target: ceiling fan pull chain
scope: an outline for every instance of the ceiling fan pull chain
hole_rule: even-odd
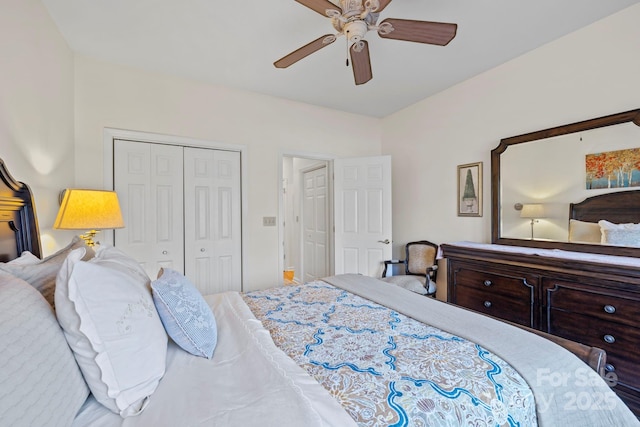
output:
[[[349,67],[349,38],[347,33],[346,42],[346,66]]]

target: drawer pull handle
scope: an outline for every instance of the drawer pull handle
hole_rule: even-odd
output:
[[[612,314],[616,312],[616,310],[615,306],[609,305],[605,305],[604,307],[604,311],[607,313]]]
[[[485,301],[484,304],[484,305],[486,308],[490,308],[492,305],[493,304],[489,301]]]
[[[485,280],[483,283],[484,285],[488,287],[492,285],[493,284],[491,280]]]
[[[163,255],[167,255],[168,253],[168,251],[164,250],[162,252]]]
[[[614,336],[608,334],[604,336],[604,341],[610,344],[613,344],[616,340]]]
[[[614,372],[615,370],[615,366],[611,364],[607,363],[605,366],[605,371],[610,372]]]

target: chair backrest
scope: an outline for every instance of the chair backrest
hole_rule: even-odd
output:
[[[424,240],[422,241],[410,242],[406,244],[406,273],[409,274],[425,275],[426,269],[436,264],[436,258],[438,250],[438,246],[437,244]]]

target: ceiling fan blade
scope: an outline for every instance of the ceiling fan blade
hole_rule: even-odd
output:
[[[350,53],[355,82],[356,85],[360,85],[366,83],[372,79],[372,72],[368,45],[367,41],[363,40],[353,44],[350,49]]]
[[[380,37],[408,41],[437,45],[443,46],[446,45],[455,37],[457,29],[457,24],[437,22],[421,21],[389,18],[380,23],[378,32]]]
[[[332,34],[327,34],[294,51],[275,62],[274,63],[275,67],[280,68],[286,68],[311,54],[332,43],[336,40],[336,36]]]
[[[376,12],[380,12],[386,8],[392,0],[379,0],[379,6]]]
[[[326,17],[329,15],[325,12],[328,10],[335,10],[342,14],[342,9],[334,4],[327,0],[294,0],[299,3],[309,8]]]

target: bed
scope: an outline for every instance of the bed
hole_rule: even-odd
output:
[[[569,243],[584,243],[610,245],[639,248],[640,242],[640,191],[636,190],[614,192],[597,195],[586,199],[578,203],[571,203],[569,210]]]
[[[93,253],[77,238],[59,252],[42,260],[29,253],[39,254],[36,217],[28,186],[17,182],[0,168],[6,188],[0,191],[0,210],[10,210],[0,230],[4,260],[0,268],[0,414],[1,425],[146,426],[411,426],[504,425],[632,426],[640,424],[598,373],[570,351],[545,338],[509,324],[428,298],[416,298],[414,293],[373,278],[357,275],[339,275],[304,284],[243,293],[229,292],[201,297],[212,316],[191,318],[207,334],[185,341],[166,323],[156,299],[156,283],[169,275],[168,283],[181,292],[181,278],[166,272],[153,281],[140,275],[136,262],[114,248],[104,247]],[[66,316],[70,309],[78,318],[75,327]],[[126,308],[114,314],[108,307],[119,304]],[[125,344],[111,341],[125,335]],[[88,338],[97,333],[103,341]],[[126,301],[128,292],[137,296]]]

